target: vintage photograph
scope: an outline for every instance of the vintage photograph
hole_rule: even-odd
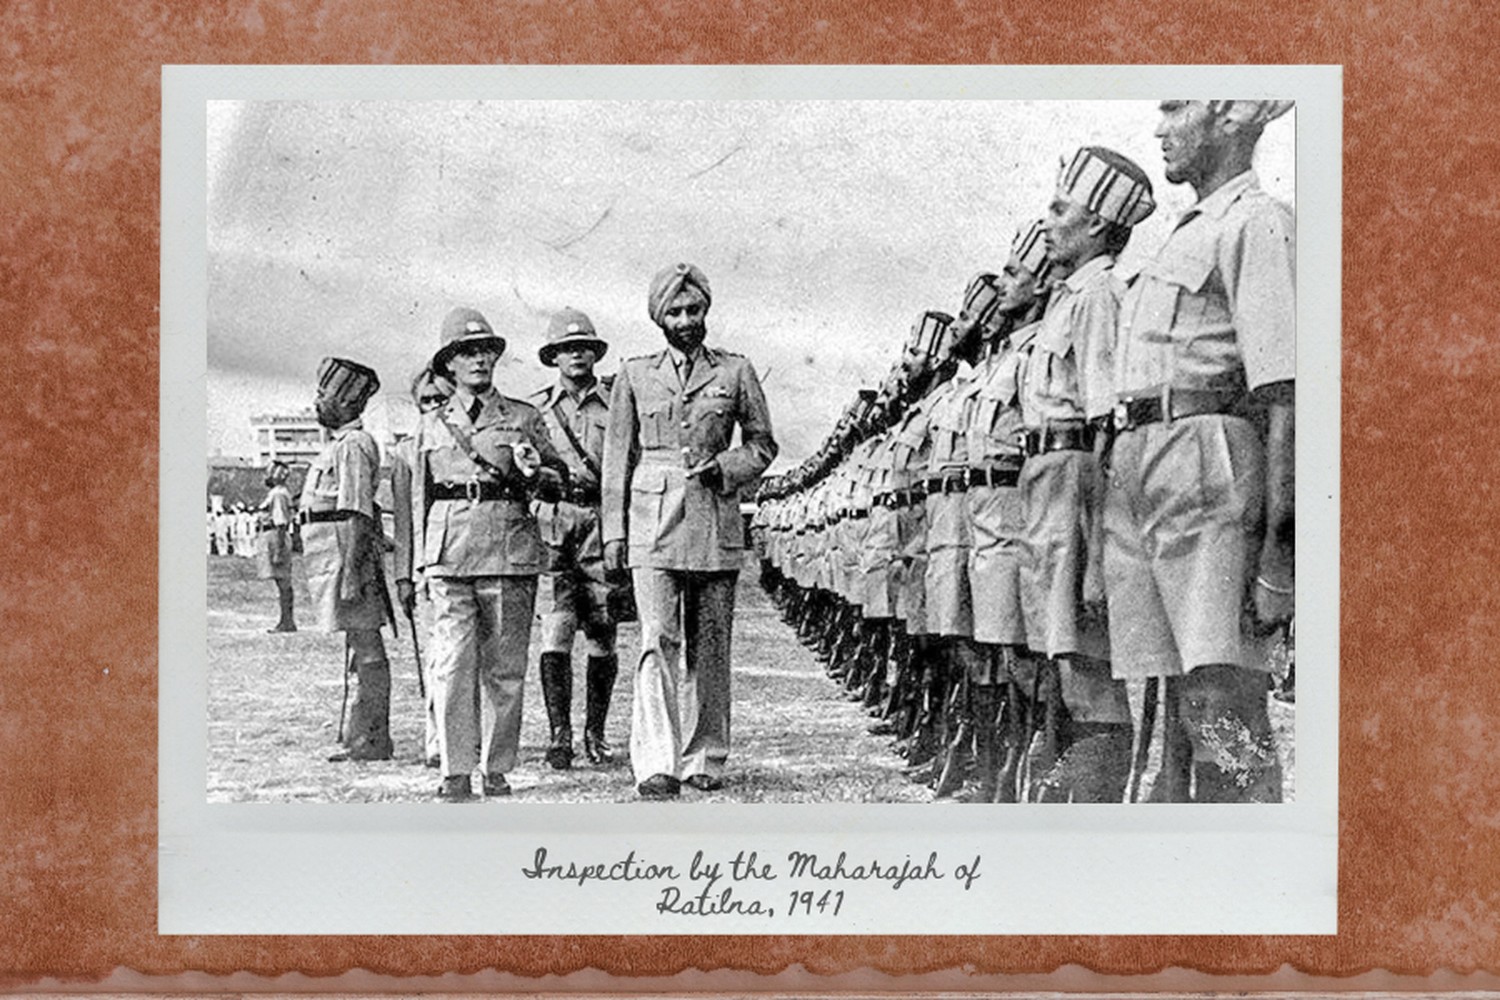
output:
[[[1289,99],[1187,99],[1153,100],[212,100],[207,103],[206,316],[207,800],[212,803],[477,803],[481,811],[529,803],[1284,803],[1296,799],[1295,629],[1296,107]]]

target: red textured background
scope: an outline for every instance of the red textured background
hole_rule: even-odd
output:
[[[1500,969],[1500,684],[1493,681],[1500,617],[1490,473],[1496,448],[1495,221],[1500,208],[1496,111],[1483,98],[1499,76],[1493,9],[1461,0],[1332,2],[1036,3],[1021,11],[968,0],[920,5],[669,1],[652,8],[616,0],[390,3],[347,0],[229,0],[208,4],[8,1],[0,7],[0,320],[8,348],[0,365],[0,452],[5,483],[0,539],[0,989],[47,976],[89,981],[121,966],[147,973],[301,970],[322,977],[356,966],[394,975],[500,966],[528,976],[588,967],[652,976],[691,966],[774,972],[794,962],[827,974],[856,969],[1039,972],[1072,962],[1111,974],[1171,966],[1254,975],[1283,965],[1335,976],[1369,970]],[[162,63],[559,62],[1337,63],[1346,67],[1340,928],[1337,938],[1215,938],[166,938],[155,935],[156,567],[159,77]]]

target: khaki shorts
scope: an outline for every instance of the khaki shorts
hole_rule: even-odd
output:
[[[972,546],[972,534],[968,521],[968,511],[965,494],[950,493],[927,496],[927,563],[925,571],[927,632],[942,636],[967,638],[973,635],[973,614],[968,572],[969,551]]]
[[[859,570],[862,580],[862,603],[865,617],[878,619],[892,617],[896,604],[894,567],[899,551],[899,533],[897,512],[884,506],[875,506],[871,511],[862,549]]]
[[[1243,635],[1242,623],[1249,583],[1253,580],[1264,515],[1264,449],[1255,428],[1246,420],[1232,416],[1206,415],[1149,425],[1119,434],[1114,444],[1105,507],[1105,570],[1114,675],[1120,677],[1176,676],[1203,664],[1228,664],[1265,669],[1266,664]]]
[[[564,502],[538,505],[536,515],[539,532],[545,545],[547,578],[549,583],[541,609],[543,615],[567,618],[576,627],[596,628],[611,625],[608,608],[610,585],[605,576],[599,513],[597,509]]]
[[[1022,605],[1021,574],[1024,551],[1021,535],[1024,527],[1024,509],[1018,488],[980,486],[971,488],[966,494],[974,543],[969,558],[969,570],[974,640],[985,644],[1025,645],[1027,640]]]
[[[1087,538],[1093,518],[1100,516],[1101,501],[1097,461],[1090,452],[1060,451],[1029,458],[1023,467],[1018,485],[1025,511],[1025,558],[1022,573],[1026,629],[1031,649],[1047,656],[1083,655],[1102,661],[1110,658],[1106,621],[1084,621],[1082,602],[1082,585],[1087,556]]]

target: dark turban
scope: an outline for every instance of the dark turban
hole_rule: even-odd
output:
[[[657,273],[652,280],[648,297],[648,311],[653,321],[660,327],[665,309],[684,288],[695,287],[703,296],[706,303],[711,303],[712,299],[708,280],[701,270],[692,264],[680,263],[665,268]]]

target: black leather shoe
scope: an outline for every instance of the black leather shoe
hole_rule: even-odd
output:
[[[506,797],[512,795],[512,790],[503,774],[485,774],[483,781],[483,791],[486,798]]]
[[[569,736],[568,742],[554,742],[547,750],[545,754],[545,760],[554,770],[571,770],[574,753]]]
[[[663,774],[657,774],[650,777],[638,785],[637,791],[640,798],[650,800],[660,800],[678,797],[680,793],[680,781],[671,775]]]
[[[586,732],[584,736],[584,747],[585,755],[592,764],[599,765],[607,765],[615,762],[615,752],[602,734],[598,735]]]
[[[705,774],[695,774],[685,779],[685,783],[700,792],[713,792],[723,788],[723,782],[721,778]]]
[[[473,801],[475,797],[473,793],[470,775],[453,775],[444,777],[437,791],[437,797],[441,800],[446,802],[457,803]]]

